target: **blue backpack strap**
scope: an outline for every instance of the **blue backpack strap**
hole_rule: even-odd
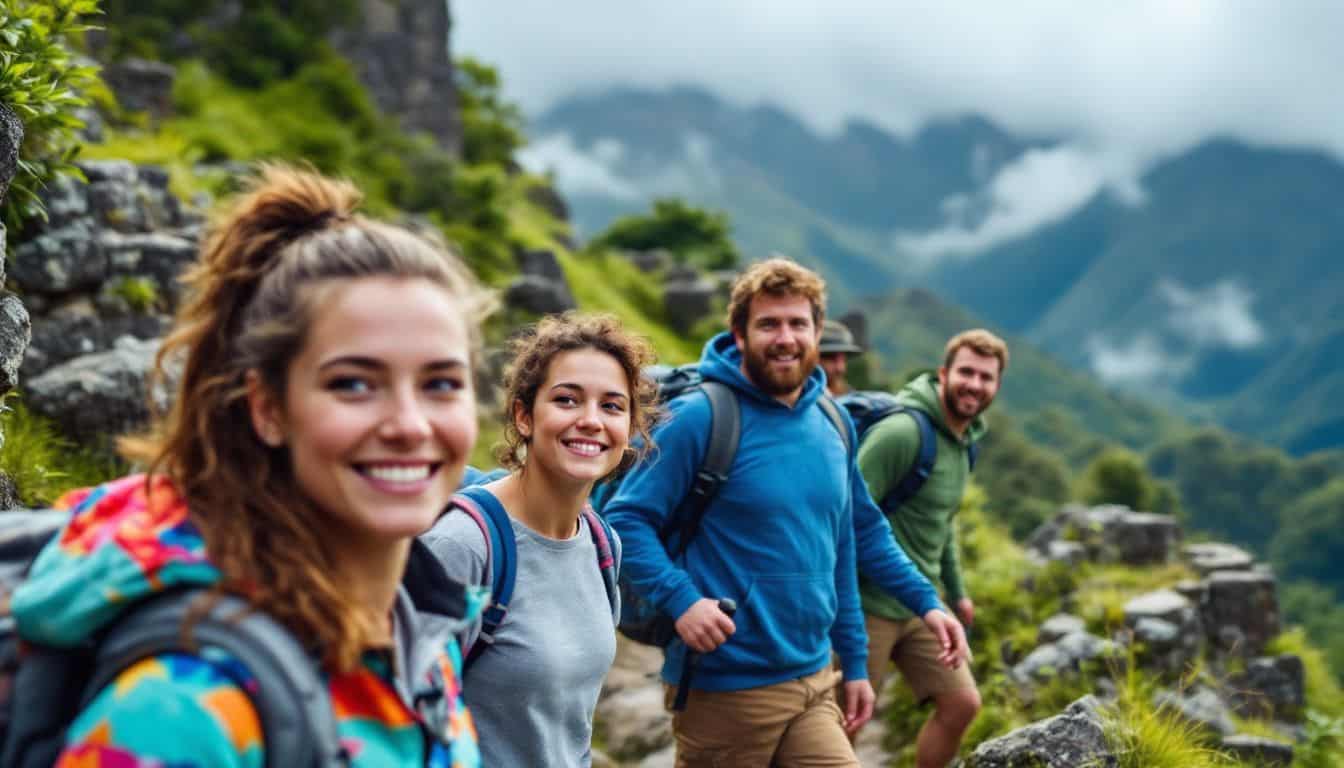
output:
[[[612,614],[615,619],[619,621],[619,612],[617,574],[617,565],[613,545],[614,535],[608,523],[593,511],[590,505],[585,505],[581,513],[586,522],[597,552],[598,565],[602,576]]]
[[[894,513],[908,500],[917,494],[932,473],[937,459],[937,439],[930,417],[919,409],[902,406],[892,414],[902,413],[910,416],[916,424],[919,438],[919,445],[915,461],[900,482],[886,495],[881,504],[883,511],[888,514]]]
[[[487,548],[486,571],[491,591],[491,603],[482,613],[482,625],[478,638],[466,651],[464,659],[464,671],[494,639],[494,635],[506,618],[516,578],[516,545],[507,513],[491,493],[480,486],[460,490],[452,499],[451,506],[466,513],[481,529]]]
[[[967,447],[968,471],[973,472],[974,470],[979,451],[979,442],[972,442]]]
[[[834,427],[839,433],[846,450],[847,455],[852,453],[853,448],[850,444],[849,430],[847,424],[848,418],[842,413],[843,407],[828,395],[823,395],[817,402]]]
[[[708,507],[726,480],[734,460],[741,433],[741,415],[737,396],[728,385],[712,380],[705,380],[699,386],[709,400],[711,419],[706,454],[687,494],[670,523],[679,518],[682,522],[681,534],[671,555],[675,559],[684,553],[698,530]],[[662,538],[666,541],[672,529],[664,530]]]

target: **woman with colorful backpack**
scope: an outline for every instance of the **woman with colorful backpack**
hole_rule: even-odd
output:
[[[121,450],[147,472],[65,496],[71,518],[37,558],[11,603],[20,638],[39,651],[19,672],[41,679],[42,656],[82,660],[75,648],[94,645],[93,690],[80,697],[58,746],[57,765],[285,766],[479,766],[473,724],[459,694],[461,658],[455,637],[480,611],[481,590],[434,579],[414,584],[428,553],[414,539],[435,521],[458,484],[477,434],[473,380],[480,322],[492,301],[457,258],[413,233],[354,214],[359,195],[353,185],[282,166],[267,166],[212,233],[185,279],[189,293],[156,360],[156,379],[174,397],[146,436],[122,441]],[[17,691],[5,765],[35,765],[41,745],[29,739],[37,687]]]
[[[465,694],[477,724],[483,756],[488,765],[564,768],[590,765],[593,715],[600,689],[616,654],[615,617],[620,614],[615,582],[619,561],[619,542],[586,502],[594,484],[638,458],[630,438],[638,435],[647,446],[655,392],[640,370],[654,359],[648,342],[624,330],[613,316],[570,314],[542,319],[530,332],[516,339],[505,383],[505,441],[498,458],[510,472],[506,477],[461,491],[450,509],[421,540],[436,553],[451,579],[491,586],[492,600],[481,628],[466,638]]]

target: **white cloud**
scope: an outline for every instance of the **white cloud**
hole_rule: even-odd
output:
[[[611,0],[559,3],[548,0],[464,0],[453,4],[455,49],[501,66],[506,92],[534,114],[571,93],[617,84],[652,87],[698,83],[739,104],[776,103],[823,130],[838,130],[847,118],[863,117],[898,133],[908,133],[936,117],[976,112],[1020,133],[1062,137],[1129,158],[1139,167],[1212,136],[1227,135],[1253,143],[1319,147],[1344,155],[1344,121],[1339,120],[1337,73],[1344,68],[1344,47],[1337,42],[1344,25],[1344,4],[1330,0],[1140,0],[1121,4],[1034,0],[1009,3],[893,3],[874,0],[732,0],[682,0],[676,3]]]
[[[576,146],[568,134],[553,134],[529,145],[518,153],[518,160],[529,171],[554,174],[562,189],[568,194],[583,194],[606,197],[618,200],[632,200],[640,198],[640,192],[634,185],[618,176],[613,170],[624,154],[623,147],[616,140],[608,139],[597,142],[590,151],[585,151]]]
[[[1104,188],[1114,189],[1119,198],[1132,202],[1142,200],[1132,171],[1114,159],[1090,153],[1073,146],[1064,145],[1054,148],[1031,150],[1000,170],[984,191],[989,212],[976,221],[966,221],[971,201],[960,195],[944,200],[942,206],[949,223],[941,229],[923,233],[898,233],[895,237],[896,250],[927,266],[945,257],[970,256],[1000,243],[1026,235],[1041,226],[1063,218],[1083,205]]]
[[[683,136],[680,155],[670,158],[632,158],[622,142],[610,137],[597,138],[588,148],[580,147],[568,133],[551,133],[519,151],[519,162],[529,171],[554,174],[560,188],[564,194],[598,196],[620,201],[646,200],[661,196],[692,196],[707,189],[718,189],[722,181],[713,156],[713,144],[707,137],[693,133]]]
[[[1114,342],[1098,334],[1089,338],[1087,348],[1091,368],[1096,375],[1108,384],[1124,386],[1144,385],[1176,382],[1189,370],[1192,362],[1189,356],[1167,350],[1156,334],[1142,333],[1124,343]]]
[[[1197,346],[1223,346],[1241,349],[1257,346],[1265,339],[1264,330],[1251,311],[1253,295],[1233,279],[1224,279],[1201,290],[1192,290],[1173,280],[1163,278],[1157,285],[1158,294],[1169,306],[1168,324],[1178,333]]]

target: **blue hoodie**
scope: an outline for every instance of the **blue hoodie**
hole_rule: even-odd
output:
[[[675,618],[704,596],[737,600],[736,632],[723,646],[702,658],[693,684],[697,689],[720,691],[761,687],[815,673],[829,664],[832,647],[839,656],[846,681],[866,678],[866,640],[857,589],[854,502],[871,507],[857,534],[879,558],[896,551],[889,527],[869,497],[856,463],[817,401],[824,394],[824,373],[814,370],[793,408],[760,391],[740,370],[741,356],[729,332],[709,340],[700,363],[701,376],[727,384],[738,394],[742,417],[741,440],[727,480],[710,506],[683,562],[672,563],[658,535],[690,487],[706,451],[710,414],[707,397],[699,393],[670,402],[671,418],[654,433],[655,451],[628,474],[604,512],[625,543],[624,568],[634,587]],[[877,580],[885,586],[899,581],[916,608],[938,607],[936,594],[903,555],[900,562],[884,563]],[[676,641],[667,649],[662,679],[675,684],[687,649]]]

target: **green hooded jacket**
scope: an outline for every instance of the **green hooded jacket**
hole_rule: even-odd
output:
[[[888,519],[899,544],[931,582],[942,587],[945,601],[950,605],[966,595],[961,573],[953,518],[960,504],[969,477],[968,446],[985,435],[986,427],[981,416],[974,419],[962,437],[957,437],[946,425],[940,401],[936,375],[926,373],[907,384],[897,395],[899,402],[928,414],[938,441],[937,459],[931,475],[916,495],[907,501]],[[875,424],[864,436],[858,455],[859,468],[874,499],[879,503],[900,481],[916,461],[920,437],[914,418],[906,414],[895,414]],[[861,579],[861,594],[864,612],[895,621],[911,618],[912,614],[892,596]]]

